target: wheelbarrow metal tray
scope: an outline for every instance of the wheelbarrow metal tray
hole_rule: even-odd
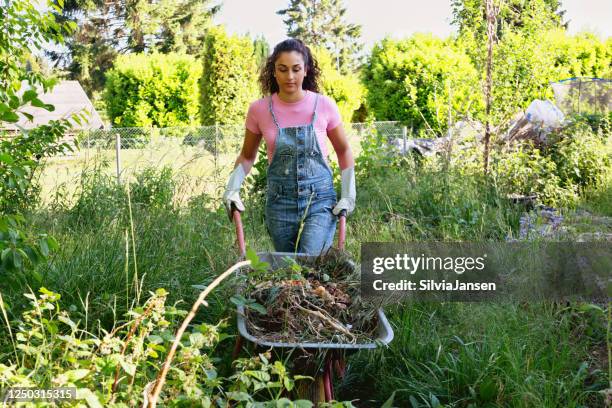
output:
[[[246,325],[246,318],[244,306],[240,305],[237,308],[237,322],[240,335],[246,339],[258,345],[268,347],[295,348],[328,349],[373,349],[391,342],[394,336],[393,331],[386,317],[382,308],[378,308],[378,325],[377,329],[378,337],[371,342],[354,344],[348,343],[306,343],[272,342],[259,339],[248,332]],[[273,270],[278,269],[287,265],[285,257],[296,259],[310,260],[317,257],[311,255],[280,252],[263,252],[257,254],[260,260],[268,262]],[[248,267],[237,270],[237,274],[242,274],[247,273]],[[242,288],[237,289],[240,292]]]

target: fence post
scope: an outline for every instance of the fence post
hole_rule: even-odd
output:
[[[218,157],[219,153],[218,136],[219,131],[217,122],[215,122],[215,135],[214,154],[214,160],[215,172],[219,171],[218,170]]]
[[[453,129],[452,106],[452,97],[453,99],[452,86],[450,79],[448,82],[448,92],[449,96],[448,105],[448,130],[447,153],[447,166],[449,166],[452,157],[453,141]]]
[[[407,127],[405,126],[402,127],[403,146],[403,154],[406,154],[407,152]]]
[[[218,125],[216,122],[214,126],[215,128],[215,133],[214,146],[215,156],[218,152],[218,135],[219,131],[218,129]]]
[[[90,141],[91,130],[87,130],[85,131],[87,135],[87,136],[85,140],[86,141],[85,146],[86,146],[84,150],[85,150],[85,161],[88,165],[89,161],[89,150],[91,147],[91,139]]]
[[[121,141],[120,133],[118,131],[115,136],[116,160],[116,171],[117,181],[119,185],[121,182],[120,176],[121,170],[120,161]]]

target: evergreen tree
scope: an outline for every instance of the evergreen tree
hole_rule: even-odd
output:
[[[567,28],[567,24],[564,20],[565,10],[561,9],[561,0],[494,0],[495,5],[499,7],[499,13],[497,17],[497,37],[501,38],[504,32],[518,32],[527,33],[542,29],[559,28]],[[451,0],[453,18],[452,23],[458,27],[460,35],[467,34],[476,34],[479,38],[485,36],[486,30],[485,0]]]
[[[161,0],[149,4],[151,20],[145,30],[145,35],[151,38],[148,48],[167,53],[172,52],[182,52],[192,55],[200,54],[207,29],[212,25],[212,18],[220,9],[220,5],[210,6],[210,0]]]
[[[254,52],[256,64],[257,67],[261,67],[265,62],[270,52],[270,47],[268,43],[263,35],[259,35],[253,42]]]
[[[79,80],[90,95],[102,89],[104,85],[104,74],[112,65],[118,54],[159,51],[164,53],[181,52],[197,55],[202,47],[205,34],[220,6],[211,4],[213,0],[66,0],[62,14],[57,16],[59,21],[73,21],[78,24],[78,28],[72,37],[67,39],[65,49],[58,51],[49,51],[49,55],[56,65],[65,68],[69,78]]]
[[[56,14],[56,20],[64,22],[71,21],[78,26],[71,36],[66,37],[65,46],[59,50],[51,50],[46,53],[57,67],[63,67],[66,71],[68,78],[78,80],[89,95],[103,88],[104,80],[104,72],[111,68],[120,47],[120,40],[124,35],[124,26],[120,20],[121,7],[120,2],[99,0],[66,0],[61,14]]]
[[[243,126],[245,116],[250,102],[258,98],[257,74],[253,43],[251,39],[244,36],[228,35],[222,26],[210,29],[205,41],[204,51],[202,56],[203,70],[200,84],[202,124],[207,125],[219,124],[224,125],[236,125]]]
[[[310,46],[326,48],[332,54],[338,70],[343,73],[356,69],[359,63],[358,56],[364,45],[360,43],[361,26],[345,22],[346,9],[343,5],[342,0],[290,0],[289,6],[276,13],[284,17],[284,22],[287,27],[287,36],[300,39]]]

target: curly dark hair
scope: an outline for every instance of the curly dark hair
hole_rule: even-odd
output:
[[[267,59],[261,70],[259,79],[261,90],[264,95],[270,95],[279,91],[279,87],[274,76],[275,68],[275,63],[280,53],[285,52],[297,51],[302,54],[307,74],[302,84],[302,89],[315,92],[319,92],[319,86],[320,70],[317,62],[310,50],[301,40],[290,38],[279,43],[275,47],[272,53]]]

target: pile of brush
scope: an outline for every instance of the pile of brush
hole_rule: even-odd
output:
[[[272,270],[266,263],[260,263],[249,273],[246,294],[257,306],[246,309],[248,331],[259,339],[271,342],[280,342],[303,343],[308,342],[331,343],[361,343],[373,341],[378,323],[375,307],[366,305],[360,298],[358,273],[345,252],[330,250],[324,255],[308,260],[285,259],[285,266]]]

